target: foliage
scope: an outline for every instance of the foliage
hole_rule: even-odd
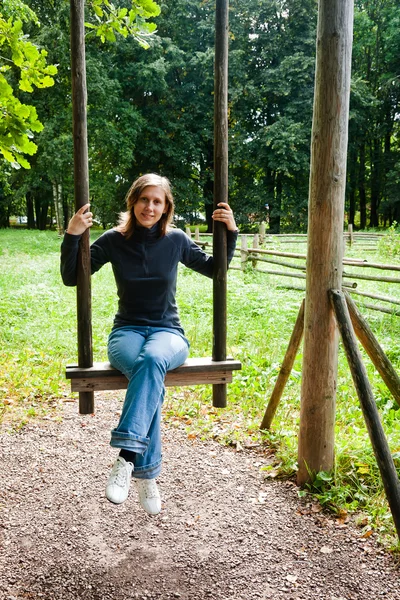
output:
[[[383,256],[388,257],[393,257],[400,256],[400,231],[397,222],[393,222],[385,236],[380,239],[379,244],[379,250]]]
[[[23,30],[23,21],[40,26],[36,13],[26,4],[19,0],[7,0],[0,15],[0,48],[1,52],[0,73],[0,108],[2,115],[0,122],[0,153],[16,168],[24,167],[30,169],[30,164],[23,154],[33,155],[38,147],[32,140],[34,132],[39,133],[43,128],[35,106],[21,102],[15,89],[15,77],[20,91],[32,93],[34,87],[41,88],[52,86],[54,82],[53,76],[58,72],[56,66],[47,64],[46,59],[48,52],[27,39],[27,35]],[[150,47],[147,38],[155,31],[156,25],[147,22],[148,18],[159,15],[160,9],[153,0],[138,0],[133,2],[130,9],[118,7],[106,0],[92,0],[91,5],[94,22],[85,24],[103,41],[116,41],[115,32],[126,38],[130,34],[144,48]]]
[[[213,68],[215,3],[198,0],[179,0],[161,5],[161,13],[153,2],[95,0],[87,4],[88,33],[87,38],[88,122],[91,200],[98,220],[105,224],[114,223],[132,179],[147,171],[158,171],[172,180],[178,215],[186,222],[194,222],[199,213],[205,214],[209,227],[213,195]],[[241,228],[251,229],[254,222],[267,221],[271,232],[306,230],[317,8],[317,0],[231,0],[229,15],[229,196]],[[400,8],[395,0],[362,2],[355,3],[346,203],[346,220],[358,227],[390,225],[395,220],[400,221],[399,77]],[[48,49],[48,61],[58,65],[57,86],[30,95],[39,119],[47,128],[35,136],[39,151],[31,162],[33,171],[14,179],[20,190],[33,190],[35,203],[46,205],[49,188],[55,181],[62,185],[65,215],[72,210],[71,118],[69,68],[69,18],[66,1],[58,0],[48,3],[26,0],[42,24],[40,28],[31,21],[23,25],[35,45]],[[113,39],[113,44],[100,43]]]
[[[41,131],[43,127],[38,118],[36,107],[21,102],[10,83],[16,78],[19,90],[31,93],[34,87],[41,88],[52,86],[54,82],[53,76],[58,71],[54,65],[47,65],[46,58],[48,53],[43,49],[39,50],[32,42],[27,39],[23,31],[23,21],[36,21],[34,13],[22,2],[9,2],[2,7],[4,12],[0,12],[0,49],[1,53],[0,66],[0,110],[2,114],[0,121],[0,153],[16,168],[24,167],[31,168],[23,154],[33,155],[37,148],[36,144],[32,141],[33,133]]]
[[[112,42],[116,41],[116,33],[124,37],[131,36],[145,49],[149,48],[149,43],[146,38],[147,38],[156,31],[156,24],[147,22],[146,19],[160,15],[160,7],[152,0],[133,0],[130,9],[116,6],[108,0],[91,0],[89,4],[94,22],[86,22],[86,27],[93,30],[103,43],[106,41]]]

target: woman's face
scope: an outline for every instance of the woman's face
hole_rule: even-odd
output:
[[[166,213],[167,210],[165,192],[160,186],[147,186],[142,191],[133,207],[134,214],[139,225],[146,228],[151,228],[161,219],[162,215]]]

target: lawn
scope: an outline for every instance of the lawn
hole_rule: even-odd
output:
[[[276,465],[265,473],[265,477],[291,477],[295,473],[299,416],[302,355],[300,350],[270,432],[259,433],[259,427],[293,328],[303,293],[283,288],[291,279],[254,272],[249,268],[244,271],[230,270],[229,277],[228,312],[228,353],[241,360],[243,367],[229,387],[228,409],[218,410],[211,407],[211,387],[168,388],[163,417],[172,424],[184,425],[190,438],[212,438],[241,450],[248,445],[257,446],[262,451],[274,450]],[[70,401],[72,397],[64,377],[64,368],[67,363],[76,361],[76,308],[75,289],[63,287],[59,273],[59,249],[61,240],[55,233],[18,230],[0,230],[0,413],[5,426],[17,432],[33,419],[62,419],[62,402]],[[394,544],[394,528],[382,488],[378,471],[342,347],[339,357],[336,434],[336,464],[334,473],[320,474],[312,491],[324,506],[336,512],[343,521],[354,514],[366,537],[373,531],[388,545]],[[182,267],[179,274],[178,299],[182,323],[191,342],[191,355],[196,356],[210,355],[212,339],[212,282]],[[93,277],[93,339],[95,360],[106,360],[106,342],[116,308],[116,294],[111,268],[107,266]],[[368,372],[396,464],[400,467],[400,410],[369,360],[365,360]],[[355,300],[396,369],[400,372],[400,317],[363,308],[363,300],[355,296]],[[400,298],[399,284],[368,281],[359,284],[359,289]],[[377,249],[359,250],[355,247],[347,256],[354,255],[374,262],[399,263],[399,258],[382,255],[386,248],[381,244],[381,254]],[[282,241],[276,243],[280,250],[305,252],[305,246],[292,246]],[[364,268],[363,273],[377,273]],[[93,231],[92,238],[101,233]]]

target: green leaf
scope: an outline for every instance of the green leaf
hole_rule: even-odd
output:
[[[101,18],[104,14],[103,10],[98,6],[97,5],[93,5],[93,8],[96,15]]]

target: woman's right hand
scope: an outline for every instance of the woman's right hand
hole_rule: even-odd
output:
[[[90,205],[89,203],[80,208],[74,215],[70,220],[68,225],[67,232],[72,235],[82,235],[86,229],[92,226],[93,222],[93,212],[84,212],[89,209]]]

